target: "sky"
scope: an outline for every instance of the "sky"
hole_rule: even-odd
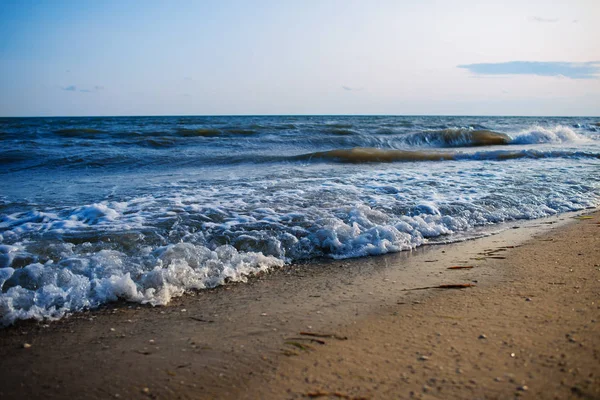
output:
[[[156,1],[60,1],[1,0],[0,5],[0,116],[170,115],[364,114],[409,115],[600,115],[600,0],[472,0],[354,1],[350,0]]]

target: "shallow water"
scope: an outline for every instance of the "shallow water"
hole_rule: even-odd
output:
[[[529,219],[600,206],[600,118],[436,117],[157,117],[0,119],[0,174],[3,183],[0,198],[0,311],[2,325],[26,318],[60,318],[66,313],[120,299],[161,305],[188,290],[212,287],[295,261],[319,257],[348,258],[408,250],[430,242],[470,238],[483,227],[518,219]]]

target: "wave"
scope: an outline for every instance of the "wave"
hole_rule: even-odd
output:
[[[459,147],[469,147],[503,145],[551,144],[556,144],[572,142],[585,142],[591,139],[577,133],[569,127],[563,125],[559,125],[552,127],[544,127],[535,125],[515,133],[506,133],[483,129],[461,128],[448,128],[440,130],[427,130],[406,135],[400,139],[402,143],[413,146]]]
[[[163,214],[143,214],[139,208],[144,202],[148,213],[155,205],[147,198],[115,203],[102,202],[67,210],[61,213],[37,211],[7,215],[0,219],[0,227],[5,235],[15,237],[28,234],[61,238],[48,243],[23,241],[9,244],[0,243],[0,326],[12,324],[19,319],[58,319],[71,312],[97,307],[102,304],[120,299],[152,305],[164,305],[187,291],[214,287],[232,281],[245,281],[249,276],[283,266],[290,261],[323,257],[338,259],[376,255],[413,249],[427,243],[429,239],[469,230],[477,226],[525,218],[536,218],[598,205],[597,200],[586,196],[574,197],[572,191],[564,190],[552,196],[535,196],[516,203],[508,193],[499,198],[483,200],[481,204],[461,202],[449,205],[425,200],[411,203],[401,210],[371,208],[367,205],[343,206],[311,216],[311,209],[277,211],[267,208],[255,208],[250,215],[240,216],[236,209],[189,206],[186,213],[178,199],[173,203],[183,227],[184,239],[175,243],[153,242],[143,233],[161,233]],[[196,230],[191,224],[185,229],[186,219],[192,216],[206,221],[204,232],[191,233]]]
[[[550,158],[585,158],[600,159],[600,153],[577,151],[562,151],[512,150],[485,151],[472,153],[443,151],[419,151],[388,149],[369,148],[354,148],[350,149],[339,149],[327,151],[310,153],[290,158],[301,160],[328,160],[347,163],[404,162],[442,161],[481,160],[496,160],[500,161],[527,158],[533,159]]]
[[[561,125],[558,125],[553,127],[548,128],[540,126],[534,126],[522,131],[516,133],[511,141],[511,144],[556,144],[568,142],[582,142],[589,141],[589,139],[579,134],[578,134],[569,127]]]
[[[295,157],[301,160],[309,160],[318,159],[331,160],[340,162],[357,163],[383,162],[412,161],[437,161],[450,160],[454,159],[454,154],[450,153],[436,152],[380,149],[376,148],[355,148],[351,149],[339,149],[321,152],[315,152]]]
[[[326,128],[341,129],[349,129],[353,127],[355,125],[351,123],[326,123],[325,126]]]
[[[357,134],[357,132],[353,130],[346,128],[341,128],[335,127],[337,128],[328,128],[325,132],[330,134],[339,135],[353,135]]]
[[[92,136],[92,137],[97,134],[102,134],[106,132],[101,130],[90,128],[67,128],[63,129],[55,130],[54,133],[59,136],[66,137],[82,137],[84,138]]]
[[[213,128],[209,128],[187,129],[184,128],[176,130],[178,135],[184,137],[212,137],[221,135],[222,132],[218,129]]]
[[[258,130],[243,128],[232,127],[234,128],[226,128],[226,132],[233,135],[253,135],[259,133],[259,131]]]
[[[419,146],[426,145],[433,145],[443,147],[460,147],[479,146],[502,145],[510,144],[512,139],[508,134],[487,130],[476,130],[461,128],[448,128],[443,130],[423,131],[407,135],[403,140],[406,144]]]
[[[7,164],[19,162],[31,159],[32,155],[28,152],[16,150],[9,150],[0,152],[0,164]]]

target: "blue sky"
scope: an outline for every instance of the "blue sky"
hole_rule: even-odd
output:
[[[327,0],[269,1],[49,1],[5,0],[0,3],[0,116],[72,115],[373,114],[600,115],[600,0],[547,1],[484,1],[480,0],[436,1],[340,1]]]

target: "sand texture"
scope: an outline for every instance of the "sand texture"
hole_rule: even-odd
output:
[[[289,267],[249,282],[188,295],[163,308],[120,303],[51,323],[23,322],[0,332],[0,399],[46,398],[275,399],[297,398],[350,399],[426,398],[449,399],[477,398],[600,399],[600,212],[588,218],[561,217],[520,224],[499,234],[467,242],[423,248],[413,252],[364,259],[322,262]],[[462,289],[438,289],[438,285],[465,285]]]

